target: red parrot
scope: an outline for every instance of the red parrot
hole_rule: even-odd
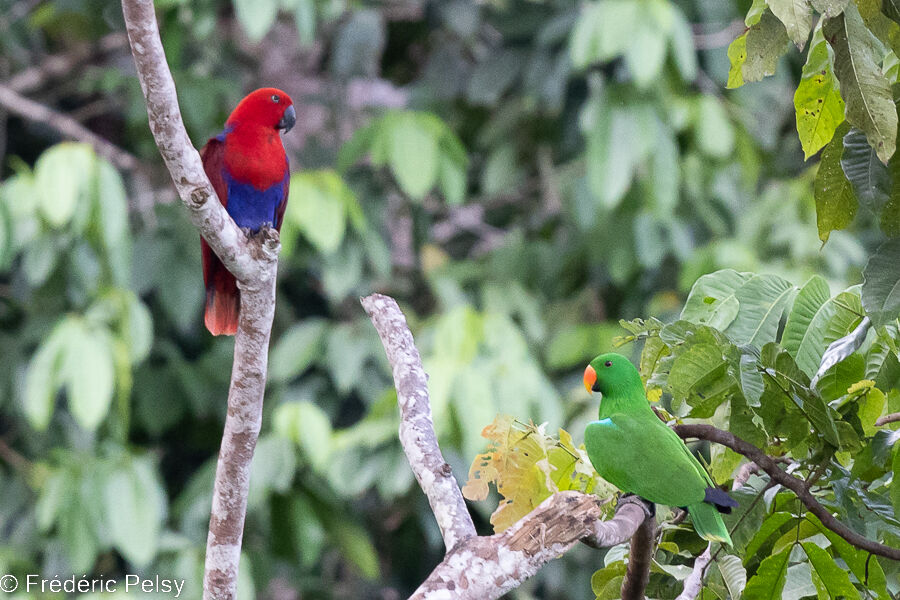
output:
[[[290,130],[297,120],[291,97],[277,88],[261,88],[247,95],[237,106],[227,120],[223,132],[209,140],[200,152],[205,171],[222,204],[238,226],[256,232],[266,224],[280,230],[288,198],[289,176],[289,165],[279,132]],[[203,272],[206,294],[204,321],[207,328],[213,335],[234,335],[237,329],[240,297],[235,278],[224,266],[206,242],[201,237]]]

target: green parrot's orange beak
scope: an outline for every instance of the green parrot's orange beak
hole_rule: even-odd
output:
[[[590,365],[588,365],[584,372],[583,380],[585,388],[590,394],[593,391],[593,387],[597,379],[597,375],[595,369]]]

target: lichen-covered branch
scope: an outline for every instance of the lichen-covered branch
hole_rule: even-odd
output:
[[[475,528],[467,509],[458,484],[440,450],[434,429],[427,387],[427,377],[422,366],[420,356],[403,314],[392,298],[376,293],[360,300],[378,332],[392,368],[401,416],[399,435],[402,446],[418,482],[428,500],[442,533],[446,549],[451,550],[459,543],[476,535]]]
[[[188,209],[192,221],[225,265],[236,277],[241,296],[225,427],[217,465],[207,546],[204,582],[204,599],[233,600],[236,596],[237,576],[249,488],[250,469],[261,425],[263,400],[267,369],[267,356],[274,310],[279,237],[275,229],[265,228],[249,239],[234,223],[218,200],[204,172],[199,154],[193,147],[184,127],[177,101],[175,86],[162,48],[152,0],[122,0],[127,32],[147,106],[151,131],[181,199]]]
[[[556,493],[543,502],[534,510],[504,532],[492,536],[474,537],[454,547],[411,596],[409,600],[493,600],[516,588],[533,575],[546,563],[565,553],[582,538],[590,538],[600,547],[609,547],[628,540],[647,518],[647,509],[639,502],[622,502],[614,518],[608,521],[598,520],[602,513],[599,500],[594,496],[572,491]]]
[[[702,439],[721,444],[746,457],[753,462],[774,481],[795,493],[800,500],[812,514],[819,518],[823,525],[854,546],[880,556],[900,561],[900,548],[891,547],[871,540],[857,533],[839,521],[830,511],[820,504],[809,490],[803,480],[788,473],[781,469],[774,459],[765,454],[762,450],[729,432],[704,424],[686,424],[672,426],[676,433],[681,437]]]

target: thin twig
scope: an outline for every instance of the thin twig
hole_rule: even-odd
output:
[[[878,418],[875,422],[875,426],[880,427],[892,423],[900,421],[900,412],[896,413],[892,413]]]
[[[21,95],[7,85],[0,83],[0,105],[10,112],[30,121],[44,124],[57,131],[65,137],[88,143],[92,146],[99,155],[107,159],[119,169],[128,170],[134,170],[138,168],[140,163],[136,157],[94,133],[70,117]]]
[[[676,425],[672,427],[681,438],[696,438],[715,442],[730,448],[755,463],[774,481],[795,493],[811,513],[818,517],[822,523],[852,545],[878,555],[900,561],[900,550],[868,539],[852,530],[837,519],[833,514],[820,504],[806,487],[804,481],[783,471],[774,460],[757,447],[739,438],[733,434],[705,424],[692,424],[688,425]]]
[[[93,44],[82,44],[76,46],[65,53],[52,55],[42,60],[40,64],[21,70],[10,77],[4,84],[19,94],[25,94],[43,86],[47,82],[57,80],[60,76],[70,75],[76,67],[98,56],[128,47],[127,35],[119,32],[106,35]]]

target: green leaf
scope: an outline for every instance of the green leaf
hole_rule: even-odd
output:
[[[746,57],[741,68],[742,77],[745,82],[759,81],[766,77],[775,73],[778,59],[787,51],[790,42],[787,31],[781,21],[768,10],[762,14],[758,23],[752,26],[746,34]]]
[[[876,53],[875,41],[863,22],[854,5],[850,4],[839,16],[825,20],[823,31],[835,52],[835,72],[840,83],[840,90],[846,104],[846,117],[849,122],[862,130],[881,161],[885,164],[893,154],[896,146],[897,122],[897,113],[889,83],[882,74],[880,67],[881,57]]]
[[[833,70],[833,62],[830,49],[821,32],[821,28],[817,28],[805,63],[802,70],[802,76],[795,93],[794,100],[797,128],[806,159],[813,155],[833,138],[836,129],[844,120],[844,102],[840,95],[838,83]]]
[[[814,191],[819,238],[824,242],[828,240],[831,231],[847,227],[853,220],[857,211],[858,203],[851,184],[846,177],[840,163],[843,152],[843,137],[849,129],[849,124],[845,122],[838,127],[833,138],[823,151],[815,180]]]
[[[828,552],[812,542],[803,542],[802,546],[808,558],[814,573],[823,584],[828,598],[837,600],[841,598],[849,599],[854,598],[859,598],[859,593],[852,584],[846,571],[837,565]]]
[[[284,383],[304,372],[321,353],[327,324],[323,319],[308,319],[291,327],[280,336],[270,354],[268,375],[270,383]]]
[[[107,160],[97,159],[97,170],[94,219],[103,250],[104,256],[116,283],[124,288],[130,284],[131,268],[131,237],[129,227],[127,193],[121,176]]]
[[[726,554],[716,559],[716,564],[732,598],[740,598],[745,588],[747,581],[747,574],[740,558],[734,555]]]
[[[840,311],[846,311],[835,299],[830,297],[830,290],[825,279],[817,275],[810,279],[800,291],[790,311],[782,338],[782,344],[795,360],[800,368],[811,377],[818,371],[825,349],[829,325]]]
[[[671,49],[675,64],[683,81],[690,82],[695,81],[697,69],[697,54],[694,46],[692,29],[681,8],[674,4],[670,4],[673,18],[672,29],[670,40]]]
[[[740,309],[740,305],[736,293],[752,276],[747,273],[739,273],[731,269],[725,269],[713,273],[701,276],[692,287],[679,318],[705,324],[720,330],[724,330],[734,321]]]
[[[731,42],[728,48],[727,53],[730,63],[730,67],[726,85],[726,89],[733,89],[741,87],[745,82],[743,75],[743,67],[747,59],[747,37],[748,33],[744,33]]]
[[[785,583],[789,562],[790,550],[786,550],[778,554],[770,556],[763,560],[754,576],[749,580],[742,596],[743,600],[780,600]]]
[[[323,410],[311,402],[307,401],[299,401],[285,403],[278,406],[273,416],[274,429],[278,434],[291,440],[301,448],[315,470],[322,472],[327,467],[332,450],[332,429],[330,420]]]
[[[129,463],[114,470],[106,477],[103,492],[106,519],[109,529],[111,541],[124,558],[137,567],[145,567],[150,564],[156,555],[159,541],[163,513],[166,503],[164,494],[154,468],[146,459],[131,459]]]
[[[802,51],[809,37],[812,26],[812,14],[807,0],[768,0],[768,5],[772,12],[784,25],[788,35],[798,49]]]
[[[896,23],[900,24],[900,0],[882,0],[882,11],[885,15]]]
[[[282,239],[286,254],[292,253],[294,231],[300,231],[321,253],[330,254],[336,251],[344,239],[349,205],[357,203],[356,197],[338,174],[330,170],[320,170],[297,173],[291,177],[288,203],[285,215],[285,227]]]
[[[259,42],[271,28],[277,16],[278,4],[277,0],[233,0],[236,16],[247,34],[248,38],[253,42]]]
[[[795,517],[789,512],[778,511],[767,516],[746,546],[745,556],[754,556],[773,535],[781,530],[783,526]]]
[[[678,410],[681,402],[686,402],[692,407],[691,416],[702,418],[712,416],[716,409],[732,392],[737,383],[728,371],[728,363],[721,349],[713,344],[701,343],[693,345],[685,352],[677,356],[671,368],[668,379],[669,387],[673,397],[673,409]]]
[[[296,5],[294,9],[294,16],[300,42],[304,46],[309,46],[315,41],[316,25],[316,13],[315,0],[296,0]]]
[[[415,113],[404,112],[397,113],[385,132],[387,139],[389,164],[392,172],[402,190],[413,199],[420,200],[432,187],[437,179],[439,163],[438,141],[430,128],[424,125],[421,118]]]
[[[869,144],[864,133],[860,129],[853,128],[844,136],[841,166],[847,179],[853,187],[856,196],[860,204],[877,215],[888,199],[892,184],[887,166],[879,160],[874,150]]]
[[[738,315],[724,332],[738,344],[747,344],[760,348],[766,343],[775,339],[779,322],[783,313],[793,296],[796,288],[786,280],[774,275],[754,275],[735,293],[740,305]]]
[[[715,158],[723,158],[729,156],[734,148],[734,137],[733,128],[723,105],[715,96],[702,95],[698,102],[696,126],[694,130],[698,145],[705,154]]]
[[[883,243],[870,258],[864,270],[865,280],[863,284],[861,296],[863,305],[874,326],[878,329],[897,318],[900,312],[900,251],[900,238]]]
[[[362,527],[344,518],[332,520],[328,525],[329,534],[332,538],[344,557],[352,563],[359,571],[362,576],[371,580],[378,579],[380,572],[378,554],[366,530]]]
[[[850,0],[810,0],[812,7],[824,17],[834,17],[841,13],[846,7]]]
[[[41,345],[30,361],[25,378],[24,400],[23,411],[32,428],[42,431],[48,426],[53,413],[56,395],[62,379],[61,370],[64,355],[65,343],[70,325],[69,320],[64,320],[56,326],[51,334]]]
[[[36,189],[38,196],[38,206],[45,220],[53,227],[59,228],[68,224],[75,214],[78,204],[85,201],[94,170],[95,156],[89,145],[77,143],[65,142],[52,147],[43,153],[38,159],[34,167]]]
[[[111,345],[108,333],[90,328],[80,321],[68,331],[63,357],[62,372],[68,394],[68,406],[75,420],[85,429],[94,430],[107,415],[112,398],[115,380],[115,372]]]
[[[467,178],[465,165],[460,165],[445,153],[441,153],[440,161],[439,180],[441,191],[446,201],[452,205],[460,205],[465,202],[467,191]]]

